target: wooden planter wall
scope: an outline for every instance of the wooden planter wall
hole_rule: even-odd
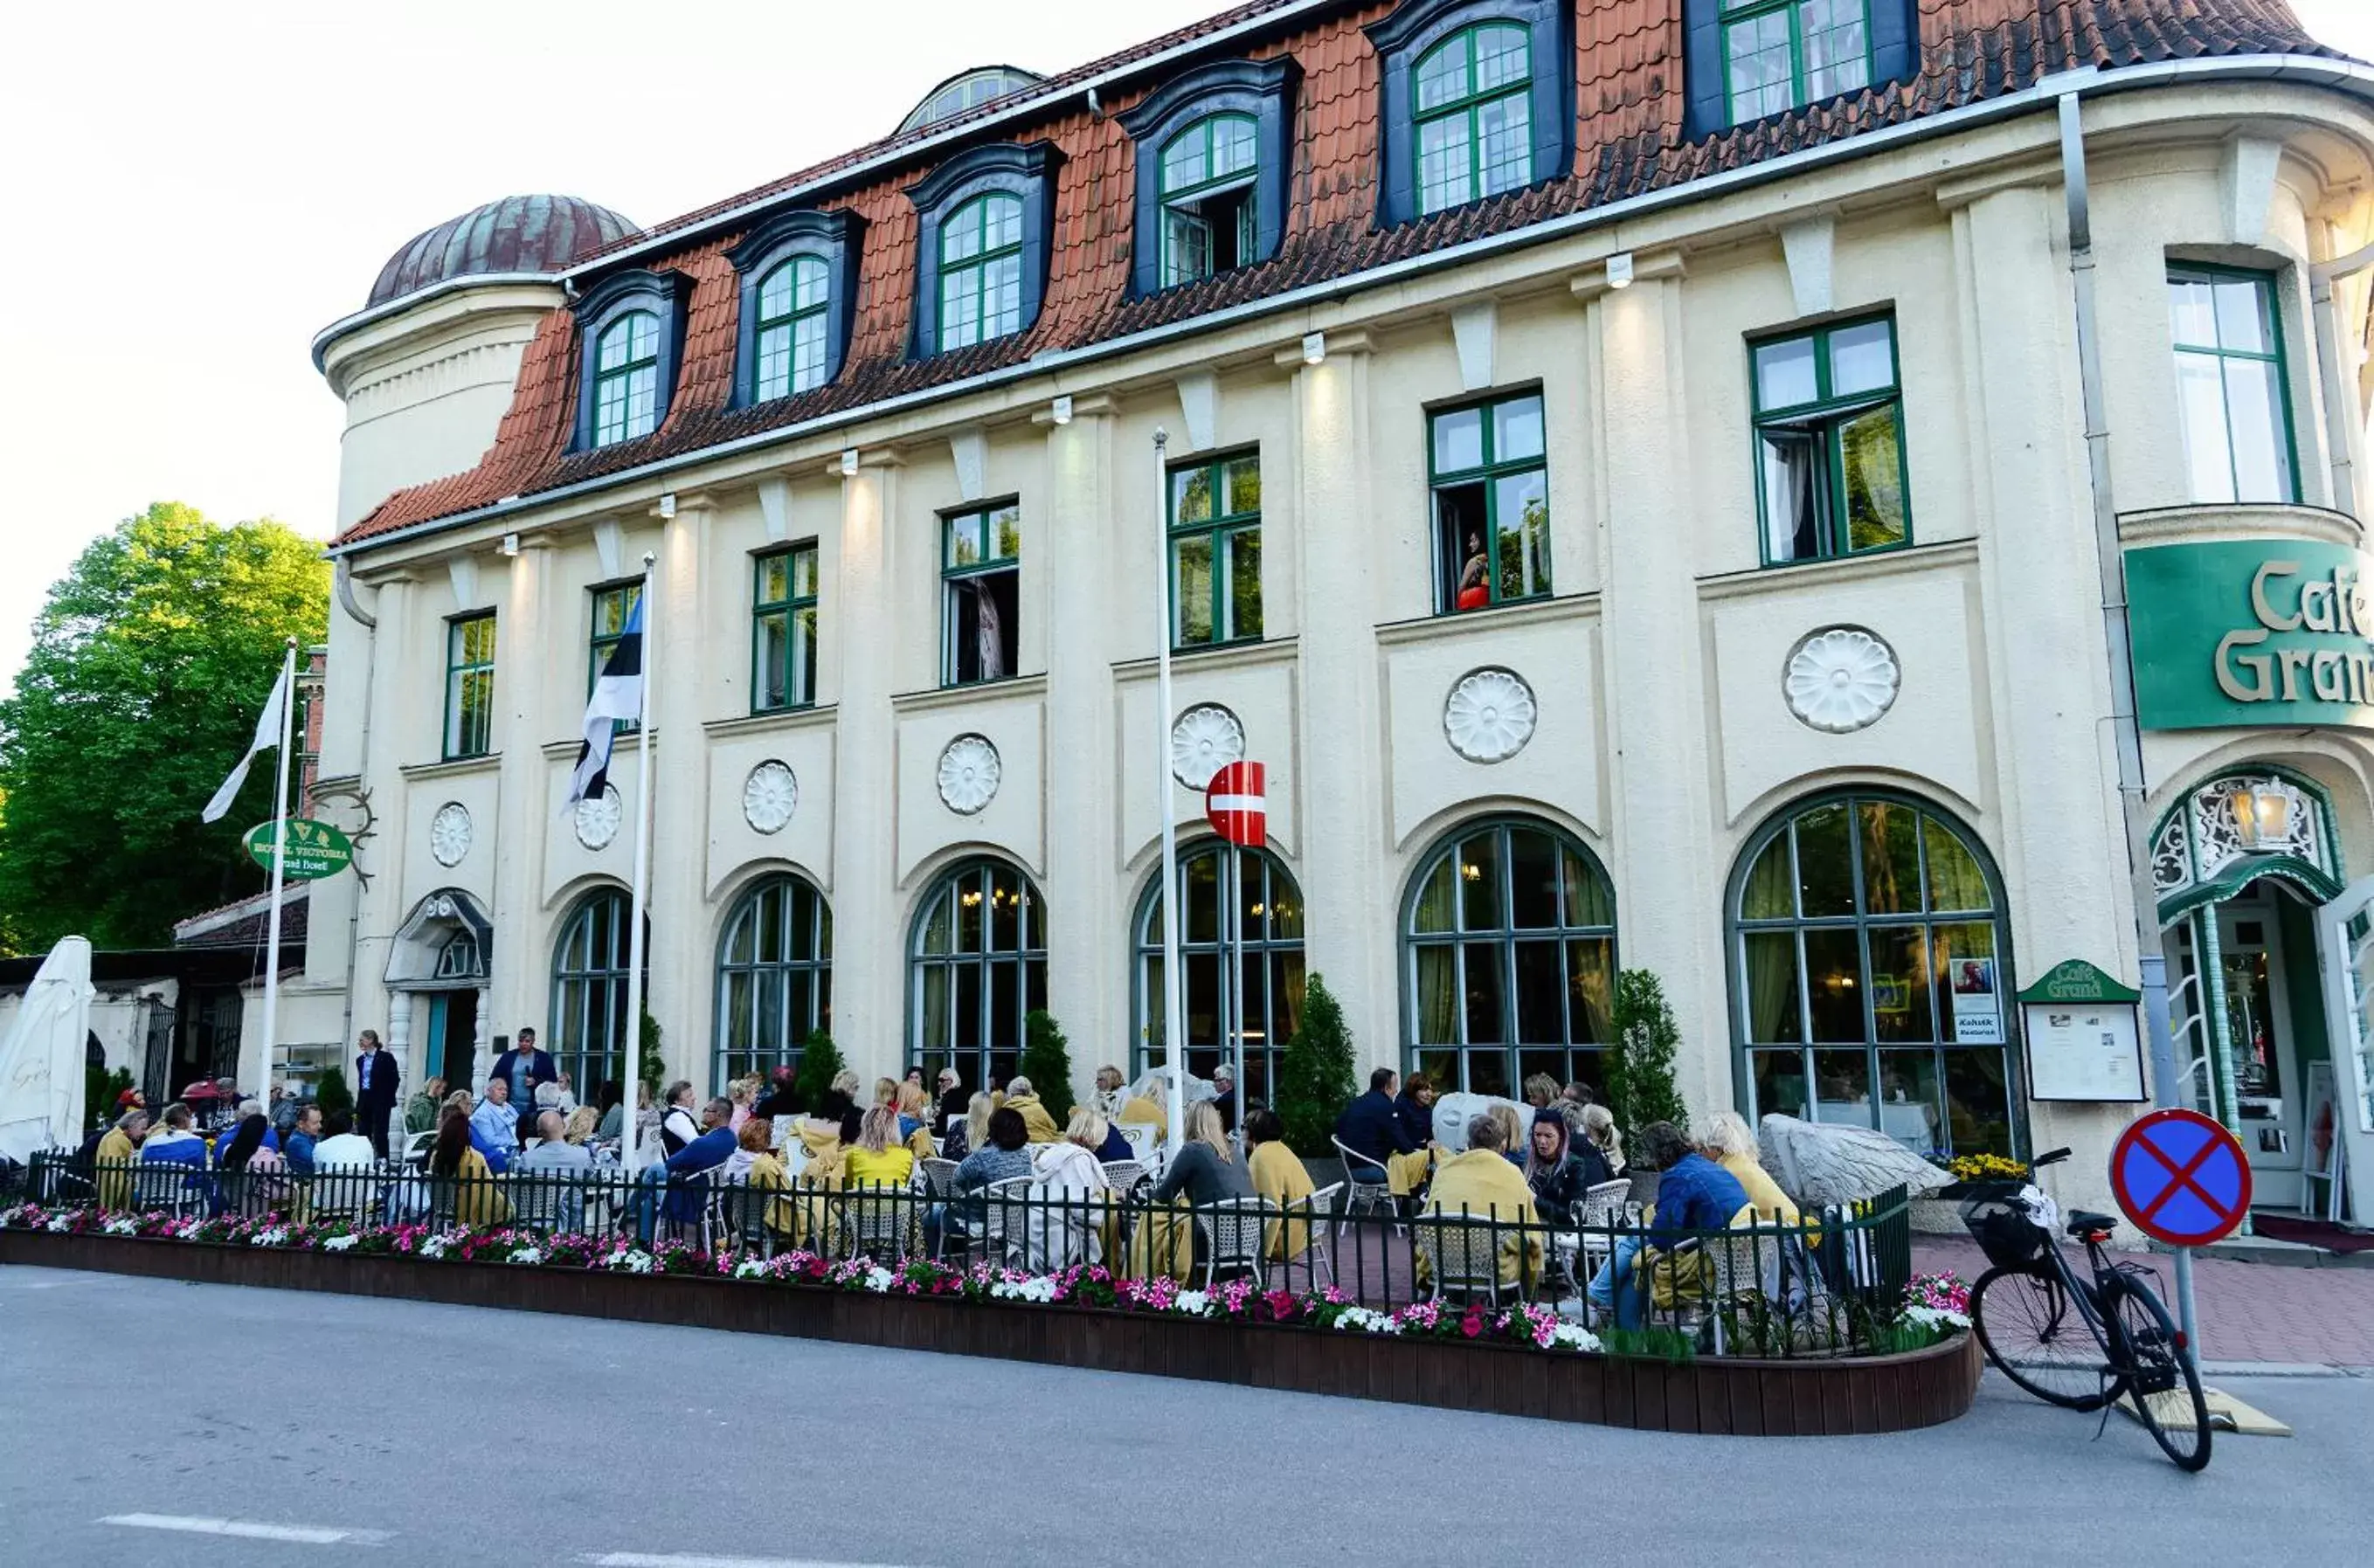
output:
[[[0,1232],[0,1261],[216,1283],[326,1292],[773,1334],[1642,1429],[1748,1435],[1822,1435],[1902,1431],[1942,1423],[1968,1411],[1979,1382],[1981,1352],[1968,1333],[1922,1352],[1852,1360],[1767,1361],[1704,1358],[1682,1364],[1297,1328],[1267,1327],[1087,1308],[907,1297],[695,1277],[617,1275],[574,1269],[426,1261],[407,1257],[327,1254],[125,1238]]]

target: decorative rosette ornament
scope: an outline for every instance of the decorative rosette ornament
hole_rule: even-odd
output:
[[[1445,702],[1442,722],[1448,743],[1462,758],[1480,764],[1493,764],[1513,756],[1528,743],[1534,731],[1538,712],[1536,700],[1528,684],[1511,670],[1487,666],[1463,676],[1452,687]]]
[[[987,739],[977,734],[966,734],[951,742],[941,755],[937,778],[939,792],[948,810],[968,816],[979,813],[995,797],[1002,777],[1002,765],[996,749]]]
[[[473,841],[473,823],[467,809],[458,802],[449,802],[441,806],[433,816],[429,826],[429,838],[432,856],[440,865],[449,868],[456,866],[466,855]]]
[[[779,760],[768,759],[754,766],[746,780],[742,801],[746,824],[757,833],[771,836],[788,825],[796,810],[799,793],[796,777],[790,766]]]
[[[581,799],[574,807],[574,830],[579,842],[586,849],[597,852],[606,848],[615,840],[622,820],[622,801],[615,787],[605,783],[601,794]]]
[[[1848,733],[1868,727],[1887,712],[1899,691],[1900,673],[1895,654],[1886,643],[1870,632],[1856,627],[1839,626],[1814,631],[1797,644],[1785,664],[1784,693],[1792,713],[1809,727],[1828,733]]]
[[[1206,703],[1190,708],[1177,719],[1171,732],[1171,766],[1176,781],[1189,790],[1203,790],[1221,766],[1245,759],[1246,741],[1242,726],[1236,715],[1225,707]]]

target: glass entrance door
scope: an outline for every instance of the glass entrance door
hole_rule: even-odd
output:
[[[474,1088],[477,992],[473,989],[428,994],[427,1060],[433,1074],[443,1077],[450,1090]]]
[[[2194,1082],[2209,1089],[2203,1109],[2214,1115],[2226,1106],[2252,1164],[2255,1206],[2289,1208],[2298,1203],[2303,1128],[2297,1042],[2278,894],[2261,883],[2232,899],[2188,917],[2177,928],[2175,958],[2181,977],[2195,980],[2193,1006],[2207,1027],[2193,1033],[2209,1049],[2210,1059]],[[2204,986],[2196,947],[2214,932],[2215,959]],[[2321,1000],[2311,994],[2299,999],[2304,1005],[2319,1006]]]

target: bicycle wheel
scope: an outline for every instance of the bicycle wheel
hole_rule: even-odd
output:
[[[2211,1429],[2203,1389],[2190,1356],[2180,1348],[2180,1336],[2165,1307],[2149,1287],[2132,1278],[2121,1277],[2109,1287],[2105,1306],[2115,1326],[2116,1353],[2126,1364],[2120,1369],[2121,1384],[2140,1419],[2163,1451],[2182,1470],[2200,1471],[2210,1458]]]
[[[2017,1387],[2044,1401],[2077,1411],[2098,1410],[2110,1400],[2111,1388],[2106,1348],[2093,1321],[2057,1275],[2039,1275],[2024,1269],[1993,1269],[1981,1276],[1972,1293],[1970,1310],[1974,1329],[1990,1362]]]

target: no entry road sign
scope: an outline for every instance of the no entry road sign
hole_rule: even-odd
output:
[[[2232,1234],[2247,1213],[2252,1194],[2251,1171],[2243,1147],[2226,1128],[2212,1118],[2187,1109],[2158,1109],[2136,1120],[2120,1138],[2111,1155],[2110,1176],[2114,1196],[2129,1220],[2148,1235],[2173,1246],[2200,1246]]]
[[[1240,761],[1227,765],[1215,772],[1206,788],[1207,820],[1224,839],[1234,846],[1258,848],[1265,846],[1265,768],[1261,763]]]

